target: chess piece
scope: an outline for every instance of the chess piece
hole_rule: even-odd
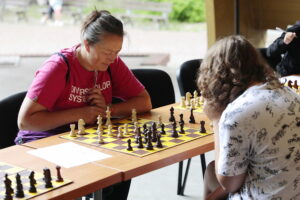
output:
[[[142,140],[142,136],[139,136],[138,139],[138,144],[137,148],[144,148]]]
[[[190,109],[190,116],[189,123],[195,124],[195,119],[193,113],[193,109]]]
[[[97,119],[98,129],[97,127],[97,132],[101,131],[100,130],[101,127],[102,129],[102,119],[101,115],[98,115]]]
[[[194,90],[193,95],[193,97],[195,100],[198,96],[198,94],[197,90]]]
[[[190,92],[187,92],[186,95],[186,106],[190,106],[191,105],[190,102],[192,96]]]
[[[23,186],[21,180],[21,178],[18,172],[16,175],[16,192],[15,196],[18,198],[22,198],[25,197],[24,191],[23,190]]]
[[[137,115],[136,110],[134,107],[132,110],[132,121],[133,123],[137,122]]]
[[[124,126],[124,135],[128,135],[129,134],[128,129],[128,123],[125,123]]]
[[[191,109],[195,109],[195,99],[191,99],[190,102],[190,107]]]
[[[117,137],[119,138],[123,138],[124,137],[123,133],[122,128],[120,125],[118,128],[118,133]]]
[[[158,127],[161,127],[162,121],[162,117],[160,116],[158,116]]]
[[[157,127],[155,122],[153,122],[151,127],[152,131],[152,142],[156,142],[157,140]]]
[[[60,166],[56,166],[57,175],[57,179],[56,182],[63,182],[64,180],[61,175],[61,171],[60,173],[61,167]]]
[[[134,130],[133,131],[135,135],[137,134],[137,130],[139,126],[138,127],[138,122],[134,122]]]
[[[138,138],[141,137],[140,127],[138,127],[137,130],[135,137],[137,145],[139,142]]]
[[[205,125],[205,121],[200,121],[200,133],[206,133]]]
[[[111,121],[111,113],[110,108],[111,107],[107,106],[106,115],[106,124],[105,125],[107,126],[112,124]]]
[[[8,199],[13,196],[10,195],[14,192],[14,191],[12,187],[12,181],[8,178],[8,174],[5,174],[5,179],[4,181],[6,194],[5,192],[6,196],[7,194],[7,199]]]
[[[78,135],[85,135],[86,134],[85,131],[85,126],[84,128],[85,123],[83,119],[79,119],[78,122]]]
[[[43,171],[45,184],[45,188],[52,188],[53,186],[51,180],[52,180],[51,173],[49,168],[44,168]]]
[[[101,123],[98,127],[97,131],[98,137],[98,143],[100,144],[104,144],[103,133],[104,133]]]
[[[177,138],[178,137],[179,137],[178,133],[176,129],[176,122],[175,120],[172,124],[172,132],[171,137]]]
[[[133,151],[133,149],[131,145],[131,139],[128,139],[127,142],[128,144],[127,151]]]
[[[165,125],[163,124],[162,123],[161,128],[160,135],[166,135],[166,133],[164,129],[165,129]]]
[[[195,107],[198,107],[196,108],[200,107],[200,97],[197,97],[195,100]]]
[[[31,171],[29,177],[29,181],[30,185],[29,190],[30,193],[36,193],[37,191],[36,186],[35,188],[36,181],[34,177],[34,171]]]
[[[146,131],[148,130],[146,122],[144,125],[143,123],[143,133],[145,136]]]
[[[182,113],[178,116],[180,117],[179,124],[182,123],[184,124],[185,123],[183,119],[183,114]]]
[[[179,105],[183,108],[187,107],[186,106],[186,101],[184,96],[182,96],[181,99],[181,105]]]
[[[180,127],[180,129],[179,133],[181,134],[185,134],[184,125],[184,123],[179,123]]]
[[[297,91],[298,89],[298,87],[297,80],[295,80],[293,85],[293,89],[294,87]]]
[[[161,135],[157,135],[157,140],[156,147],[158,148],[162,148],[163,146],[161,142]]]
[[[108,124],[108,136],[113,136],[112,127],[111,123],[109,126]]]
[[[171,122],[175,121],[174,113],[174,109],[172,106],[170,109],[170,116],[169,121]]]
[[[290,80],[288,80],[288,87],[293,88],[293,84],[292,86],[293,82]]]
[[[148,136],[146,149],[149,150],[153,150],[153,146],[151,140],[152,142],[152,138],[150,133],[149,132]]]
[[[4,200],[13,200],[13,197],[11,192],[10,191],[6,186],[5,184],[5,193]]]
[[[69,136],[72,137],[76,137],[77,135],[75,131],[75,126],[77,125],[73,124],[70,124],[70,128],[71,130]]]

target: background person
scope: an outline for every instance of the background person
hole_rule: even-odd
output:
[[[214,126],[215,148],[215,161],[210,163],[205,174],[205,199],[297,199],[300,195],[300,185],[298,184],[300,176],[299,170],[300,164],[299,157],[300,147],[299,143],[300,123],[300,96],[289,88],[282,85],[271,68],[265,63],[252,45],[242,36],[231,36],[220,40],[210,48],[201,65],[197,82],[200,90],[205,100],[204,111],[212,121]]]

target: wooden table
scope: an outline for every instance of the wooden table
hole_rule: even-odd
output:
[[[61,168],[61,173],[64,179],[65,178],[73,181],[73,183],[54,190],[33,198],[35,200],[51,200],[74,199],[96,191],[102,188],[112,185],[116,183],[121,182],[122,178],[122,174],[120,171],[105,167],[98,166],[91,163],[80,165],[80,166],[69,168]],[[56,165],[47,161],[27,153],[28,151],[33,149],[28,147],[16,145],[0,150],[0,155],[1,161],[21,167],[40,172],[43,173],[43,168],[47,167],[54,173]]]
[[[113,151],[85,144],[79,143],[78,144],[100,151],[104,153],[112,155],[112,157],[107,159],[95,162],[93,163],[98,166],[110,168],[115,170],[119,170],[123,172],[123,180],[127,180],[132,178],[146,173],[184,160],[201,154],[205,153],[214,149],[213,135],[209,135],[168,149],[143,157],[139,157]],[[183,112],[186,126],[199,129],[200,125],[200,120],[206,120],[206,129],[211,129],[209,120],[207,118],[204,114],[194,113],[196,124],[188,124],[190,114],[189,111],[179,110],[175,109],[175,118],[179,121],[179,114]],[[165,106],[160,108],[154,109],[149,113],[144,114],[139,116],[141,118],[156,120],[157,122],[159,114],[160,116],[161,114],[163,122],[168,122],[169,116],[169,110],[171,106],[175,106],[174,105]],[[59,139],[59,135],[54,136],[32,142],[26,144],[26,145],[34,148],[38,148],[61,143],[68,142],[70,141],[60,138]]]

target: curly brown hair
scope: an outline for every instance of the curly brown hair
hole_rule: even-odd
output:
[[[202,62],[198,72],[197,85],[207,104],[215,113],[222,113],[228,104],[232,102],[246,90],[251,84],[258,83],[263,83],[274,80],[276,85],[281,86],[277,76],[272,69],[264,60],[254,47],[242,36],[228,36],[216,42],[208,51]]]

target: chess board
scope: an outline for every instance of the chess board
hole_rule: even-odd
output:
[[[161,135],[161,140],[163,147],[161,148],[156,147],[156,143],[153,142],[154,150],[147,150],[146,147],[147,144],[144,143],[144,148],[137,148],[138,144],[136,144],[134,136],[136,135],[133,133],[134,127],[132,121],[129,119],[123,119],[113,123],[113,136],[108,136],[108,131],[106,127],[104,127],[104,135],[103,133],[104,140],[104,144],[99,144],[98,140],[98,136],[96,132],[96,128],[90,128],[85,130],[87,134],[85,135],[77,135],[76,137],[72,137],[68,134],[61,136],[61,138],[83,143],[99,147],[133,155],[137,156],[142,157],[171,148],[178,145],[206,136],[212,134],[212,132],[206,133],[199,133],[199,130],[191,128],[185,127],[184,126],[185,134],[179,134],[180,127],[177,127],[177,132],[178,130],[179,137],[175,138],[171,137],[172,129],[171,123],[165,124],[165,129],[166,135]],[[117,135],[117,130],[119,126],[123,126],[127,123],[128,125],[128,135],[125,135],[124,138],[120,138],[116,137]],[[155,121],[144,119],[138,119],[139,127],[143,127],[141,126],[146,123],[148,127]],[[131,145],[133,149],[131,152],[127,150],[128,145],[127,142],[128,139],[131,139]],[[160,131],[160,128],[157,129]]]
[[[4,177],[6,173],[8,174],[8,178],[12,181],[12,185],[11,185],[14,190],[14,195],[16,191],[16,179],[15,177],[18,172],[21,177],[22,185],[23,185],[23,189],[25,197],[23,198],[16,198],[13,194],[13,199],[24,200],[30,199],[34,197],[45,193],[56,189],[69,184],[73,182],[71,181],[66,179],[65,178],[63,182],[56,182],[56,177],[52,175],[52,181],[53,187],[51,188],[45,188],[45,182],[43,181],[43,177],[44,177],[43,173],[35,172],[35,176],[34,176],[37,183],[35,184],[37,191],[36,193],[31,193],[29,192],[30,184],[29,175],[31,171],[27,169],[12,165],[7,163],[1,162],[0,163],[0,170],[1,174],[0,179],[0,199],[4,199],[5,195],[5,185],[4,183],[5,177]],[[55,172],[57,171],[53,172],[51,173],[57,173]]]
[[[295,87],[294,83],[296,82],[290,81],[290,85],[291,84],[290,86],[287,80],[284,84],[285,86],[290,88],[295,92],[298,94],[300,94],[300,85],[299,87],[296,83],[297,86]]]

